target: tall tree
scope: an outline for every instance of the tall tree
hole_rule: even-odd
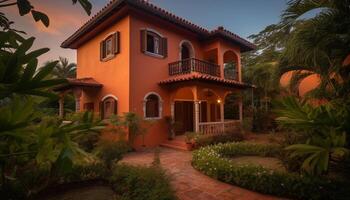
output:
[[[53,70],[52,74],[58,78],[75,78],[76,76],[76,71],[77,65],[74,63],[69,63],[69,61],[68,59],[63,57],[59,57],[59,61]]]

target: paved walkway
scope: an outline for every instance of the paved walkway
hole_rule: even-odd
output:
[[[271,200],[282,199],[275,197],[261,194],[238,187],[223,183],[200,173],[191,166],[191,158],[192,160],[191,152],[182,151],[165,148],[160,148],[160,158],[162,167],[172,176],[172,184],[180,200]],[[154,156],[154,151],[150,150],[143,152],[136,152],[127,154],[121,162],[139,165],[149,165],[152,163]]]

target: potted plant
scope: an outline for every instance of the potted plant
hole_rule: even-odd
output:
[[[165,116],[164,118],[166,122],[168,125],[168,139],[171,140],[175,137],[175,133],[178,128],[181,127],[181,123],[180,122],[176,122],[171,116]]]
[[[188,149],[190,150],[193,149],[195,143],[195,139],[197,135],[197,133],[193,132],[186,132],[185,135],[185,140],[187,148]]]

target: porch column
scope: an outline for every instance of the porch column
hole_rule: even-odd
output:
[[[195,121],[194,119],[195,127],[195,132],[199,132],[199,101],[197,100],[195,101],[194,102],[194,111],[195,113],[194,112],[195,116],[194,114]]]
[[[59,96],[59,102],[58,100],[59,106],[59,117],[62,118],[64,117],[64,95],[62,92]]]
[[[170,107],[171,112],[171,116],[172,120],[175,120],[175,104],[172,100],[171,102]]]
[[[243,102],[242,98],[240,98],[239,105],[239,119],[241,123],[243,119]]]
[[[225,133],[225,129],[224,118],[224,102],[221,101],[220,104],[220,114],[222,126],[222,132]]]
[[[76,112],[80,112],[80,99],[82,95],[82,89],[80,88],[74,88],[73,91],[74,97],[75,95],[75,100]]]

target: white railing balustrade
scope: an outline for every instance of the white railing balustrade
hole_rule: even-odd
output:
[[[200,122],[199,125],[199,132],[203,134],[204,135],[216,135],[223,134],[235,131],[236,130],[240,127],[240,121],[238,120],[229,120],[231,121],[219,122]]]

